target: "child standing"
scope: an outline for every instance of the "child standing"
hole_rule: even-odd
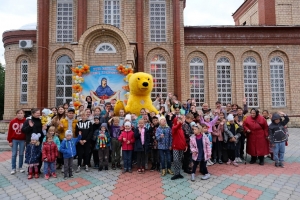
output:
[[[124,167],[123,173],[127,172],[132,173],[131,164],[132,157],[133,143],[135,142],[134,137],[134,133],[131,128],[131,123],[127,121],[124,125],[125,126],[125,130],[121,132],[121,133],[118,139],[122,142],[122,155],[123,159]]]
[[[195,181],[195,174],[198,164],[200,164],[200,171],[204,176],[200,179],[205,180],[210,179],[210,175],[207,169],[206,164],[207,160],[209,160],[211,156],[211,147],[210,142],[208,138],[205,134],[201,133],[202,129],[199,125],[195,124],[192,128],[193,128],[194,135],[191,136],[190,141],[190,147],[192,154],[193,166],[191,178],[191,181]]]
[[[272,115],[272,122],[269,127],[269,140],[273,147],[274,158],[275,162],[275,166],[277,167],[279,166],[283,168],[284,167],[283,160],[284,162],[284,157],[286,141],[288,140],[288,135],[286,132],[285,127],[289,121],[289,117],[283,112],[279,112]],[[284,121],[282,121],[281,117],[284,117]]]
[[[121,144],[118,139],[118,138],[120,134],[120,121],[119,117],[114,117],[109,121],[110,127],[111,144],[112,154],[111,152],[112,168],[114,170],[116,170],[116,166],[121,169],[120,158]],[[121,109],[120,112],[121,114]]]
[[[202,132],[207,136],[210,142],[210,146],[212,150],[212,135],[209,131],[209,127],[210,128],[207,124],[201,124],[202,128]],[[209,158],[207,161],[207,165],[209,166],[214,165],[214,164]]]
[[[174,175],[174,174],[171,170],[171,159],[172,141],[172,137],[171,130],[167,125],[167,123],[165,117],[160,117],[159,120],[160,126],[157,128],[156,133],[156,139],[158,142],[158,147],[160,156],[161,168],[162,166],[162,171],[161,175],[164,176],[168,173],[172,175]],[[166,171],[165,162],[167,162],[167,169]]]
[[[79,134],[77,138],[72,138],[73,136],[73,134],[71,130],[67,130],[65,134],[65,138],[62,142],[60,147],[60,151],[63,155],[64,161],[64,179],[67,179],[68,175],[69,175],[70,178],[73,178],[72,170],[73,166],[73,158],[76,154],[76,145],[81,139],[81,132],[79,132]]]
[[[213,125],[213,130],[212,134],[213,140],[213,146],[212,150],[213,158],[213,163],[219,162],[217,163],[222,164],[223,164],[221,157],[222,158],[223,141],[223,137],[224,127],[225,119],[224,121],[219,118],[215,125],[214,127]]]
[[[27,145],[26,149],[25,158],[25,163],[28,164],[28,179],[32,179],[33,177],[33,172],[35,178],[39,178],[39,174],[38,169],[41,153],[41,151],[39,139],[41,135],[39,132],[38,134],[32,133],[31,138],[31,142]]]
[[[9,125],[9,127],[7,139],[8,142],[10,147],[12,147],[12,168],[11,175],[15,174],[16,172],[16,159],[18,151],[18,147],[19,149],[19,172],[23,173],[26,171],[22,169],[24,156],[25,144],[26,135],[21,131],[24,122],[25,122],[24,114],[24,110],[18,110],[16,113],[16,118],[11,121]]]
[[[58,156],[58,149],[57,145],[53,142],[53,137],[52,133],[49,132],[46,137],[46,142],[43,143],[42,152],[42,159],[44,162],[44,171],[45,179],[48,180],[50,176],[48,172],[48,168],[50,168],[50,173],[52,176],[52,177],[56,178],[57,176],[55,172],[56,171],[55,167],[55,163],[56,159]]]
[[[149,137],[148,131],[145,127],[145,123],[143,118],[141,118],[138,122],[138,127],[135,129],[134,134],[135,139],[134,150],[137,154],[137,161],[138,173],[144,173],[145,171],[146,154],[148,153],[149,143],[150,138]]]
[[[100,119],[98,115],[95,115],[94,118],[93,130],[94,134],[92,139],[91,142],[91,152],[89,158],[89,160],[91,160],[91,156],[93,156],[94,165],[94,169],[99,169],[99,161],[98,150],[96,148],[96,142],[100,126]]]
[[[60,150],[60,140],[58,136],[57,137],[56,128],[53,126],[51,126],[48,130],[47,136],[48,134],[52,135],[52,139],[55,144],[56,144],[58,150],[59,148]],[[47,141],[45,136],[43,139],[43,143]]]
[[[150,170],[150,171],[154,171],[156,169],[158,171],[160,171],[159,153],[158,147],[158,143],[156,139],[156,131],[159,126],[158,119],[155,115],[152,119],[152,123],[149,129],[150,144],[152,157],[152,166]]]
[[[107,125],[106,123],[102,123],[100,129],[98,132],[96,139],[96,149],[98,150],[99,162],[99,171],[102,171],[104,165],[106,171],[107,169],[108,171],[108,161],[110,145],[110,135],[108,131]],[[104,163],[103,161],[104,159]]]

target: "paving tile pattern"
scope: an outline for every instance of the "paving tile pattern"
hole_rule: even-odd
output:
[[[195,183],[190,181],[190,175],[184,174],[184,179],[170,181],[171,175],[167,175],[162,178],[158,172],[150,172],[148,169],[145,174],[139,174],[134,170],[132,174],[128,173],[122,174],[120,170],[111,170],[99,172],[93,168],[88,173],[83,170],[71,179],[64,180],[63,175],[58,171],[58,178],[51,178],[47,181],[41,177],[37,179],[28,180],[26,174],[18,173],[14,175],[10,175],[11,165],[11,152],[4,152],[0,153],[0,200],[13,199],[45,199],[49,200],[54,199],[61,199],[65,200],[72,199],[128,199],[132,200],[137,199],[178,199],[182,200],[187,199],[210,199],[214,200],[223,199],[251,199],[267,200],[276,199],[280,200],[291,199],[300,200],[300,147],[299,143],[300,139],[300,129],[290,129],[290,133],[289,144],[286,148],[285,161],[285,168],[278,168],[274,167],[274,163],[268,158],[265,159],[266,163],[263,167],[257,164],[241,163],[238,167],[216,164],[207,168],[212,175],[210,179],[205,181],[201,181],[201,176],[197,171]]]

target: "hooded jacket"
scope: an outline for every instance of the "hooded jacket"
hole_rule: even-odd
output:
[[[94,134],[96,135],[96,144],[95,149],[98,149],[106,147],[110,147],[111,145],[111,138],[109,133],[108,128],[106,123],[102,123],[100,128],[96,131],[95,132]],[[105,127],[106,128],[105,133],[105,135],[102,139],[101,135],[100,137],[101,127]],[[104,145],[104,147],[100,147],[102,146]]]
[[[171,129],[167,126],[164,127],[160,126],[159,126],[156,131],[156,139],[158,143],[158,149],[164,150],[168,150],[171,146],[172,148],[172,138]],[[164,134],[164,137],[162,138],[161,139],[161,134]]]
[[[188,143],[187,145],[186,140],[184,132],[182,128],[182,123],[178,123],[178,119],[177,117],[173,120],[172,135],[172,148],[175,150],[184,150],[188,147]],[[183,123],[185,123],[184,121]]]
[[[62,142],[60,146],[60,151],[63,155],[63,158],[71,158],[75,156],[77,152],[76,151],[76,145],[82,137],[81,136],[80,134],[77,138],[73,138],[69,140],[68,140],[65,138]]]
[[[208,138],[205,134],[202,134],[203,149],[204,155],[204,160],[207,161],[211,156],[211,147],[210,142]],[[197,145],[196,136],[194,135],[192,135],[190,139],[190,149],[192,153],[192,160],[197,161],[198,156],[199,152],[199,150]],[[197,152],[195,153],[192,152]]]
[[[47,161],[45,162],[55,162],[55,161],[58,156],[58,148],[56,144],[52,141],[53,142],[48,143],[50,142],[45,142],[43,143],[42,152],[42,160],[46,159],[47,157]]]
[[[77,123],[75,131],[75,136],[78,137],[79,133],[80,130],[81,132],[81,136],[82,136],[81,140],[86,140],[86,142],[90,142],[93,136],[93,127],[91,121],[88,120],[84,121],[81,120]]]
[[[9,125],[7,140],[10,143],[12,143],[12,140],[24,140],[25,142],[26,136],[22,131],[23,123],[25,122],[25,118],[24,118],[21,120],[20,120],[17,118],[16,118],[12,120]]]
[[[279,114],[276,113],[272,115],[272,122],[269,126],[269,138],[271,143],[278,143],[287,141],[288,137],[286,133],[285,134],[284,126],[289,122],[289,118],[286,114],[284,117],[283,115],[284,119],[283,121],[281,117]],[[274,121],[277,119],[280,119],[280,122],[276,124]]]
[[[61,118],[60,123],[64,124],[63,125],[63,127],[59,126],[58,127],[59,136],[60,140],[63,140],[65,137],[65,133],[68,129],[68,125],[69,121],[68,117],[66,117],[62,119]],[[78,121],[78,120],[74,118],[75,119],[69,119],[72,120],[72,132],[75,133],[76,125]],[[74,135],[73,136],[74,138]]]
[[[122,150],[133,150],[135,140],[134,136],[134,132],[131,130],[128,131],[124,130],[123,130],[120,135],[118,139],[122,144]],[[128,145],[127,142],[129,139],[130,143]],[[126,138],[126,141],[123,141],[123,138]]]
[[[29,143],[26,147],[25,159],[25,163],[28,164],[35,164],[39,163],[40,159],[41,159],[40,157],[41,153],[41,149],[39,145],[31,144]]]

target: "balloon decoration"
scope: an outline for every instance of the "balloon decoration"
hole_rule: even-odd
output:
[[[133,68],[129,67],[126,66],[126,67],[122,65],[119,65],[117,68],[117,69],[119,72],[120,73],[126,75],[127,75],[131,73],[133,73]]]
[[[90,71],[90,66],[89,66],[86,64],[82,65],[84,66],[80,65],[76,67],[72,67],[71,69],[76,75],[77,73],[77,76],[81,77],[83,73],[84,74],[89,73]]]

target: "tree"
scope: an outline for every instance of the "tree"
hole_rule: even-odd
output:
[[[4,119],[3,118],[4,110],[4,98],[5,82],[5,69],[0,62],[0,120]]]

